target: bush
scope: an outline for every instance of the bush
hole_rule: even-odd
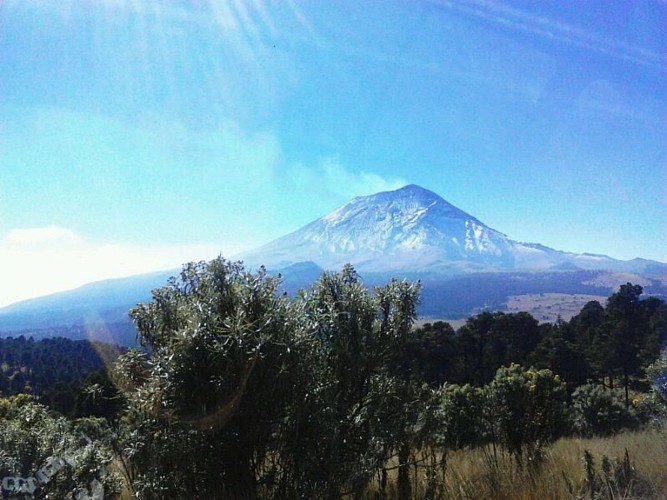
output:
[[[667,419],[667,357],[662,357],[649,366],[646,371],[647,377],[651,383],[651,387],[649,393],[641,401],[639,406],[642,411],[659,421]]]
[[[148,354],[132,350],[118,359],[116,378],[128,404],[121,425],[131,485],[138,498],[338,498],[345,494],[358,495],[394,455],[399,456],[399,490],[409,493],[408,467],[412,449],[420,447],[433,419],[425,409],[433,398],[429,389],[412,380],[411,360],[404,355],[412,330],[420,286],[394,280],[372,294],[359,280],[352,266],[346,266],[341,273],[325,273],[312,287],[293,300],[278,294],[279,278],[270,277],[263,268],[252,274],[241,265],[220,259],[185,266],[179,278],[172,278],[167,286],[153,291],[153,300],[130,311],[142,342],[150,348]]]
[[[572,397],[572,424],[574,432],[578,435],[586,437],[597,436],[608,436],[624,428],[632,428],[638,426],[639,420],[633,408],[626,409],[623,395],[595,384],[585,384],[576,389]]]
[[[448,449],[459,449],[478,446],[485,443],[488,439],[487,422],[485,418],[486,394],[484,390],[467,384],[463,386],[451,384],[445,384],[440,390],[441,404],[440,411],[442,447]]]
[[[0,475],[3,479],[3,493],[18,493],[22,499],[24,494],[36,495],[40,498],[74,498],[110,498],[120,490],[120,477],[106,472],[106,466],[111,461],[112,453],[100,437],[106,433],[105,425],[101,419],[84,419],[72,422],[62,417],[53,416],[45,406],[36,403],[28,396],[21,394],[14,397],[0,400]]]
[[[489,396],[489,409],[494,420],[492,424],[496,440],[514,456],[518,463],[522,464],[524,457],[533,463],[539,458],[545,445],[552,442],[563,434],[566,422],[564,408],[566,393],[566,386],[559,376],[548,370],[527,370],[513,363],[510,367],[503,367],[498,370],[494,379],[488,386]]]

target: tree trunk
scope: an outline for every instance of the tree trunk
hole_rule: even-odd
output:
[[[383,467],[381,475],[380,488],[380,499],[385,499],[386,494],[387,476],[387,472],[385,468]]]
[[[410,471],[409,467],[410,447],[405,445],[402,445],[399,450],[398,459],[399,459],[398,480],[398,500],[410,500],[411,496]]]

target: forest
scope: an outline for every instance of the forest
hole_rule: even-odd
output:
[[[542,325],[528,313],[483,312],[469,318],[457,331],[442,321],[414,327],[422,285],[397,279],[369,291],[351,265],[325,274],[293,298],[280,292],[280,277],[245,269],[241,263],[218,260],[186,264],[180,275],[153,292],[153,299],[130,310],[141,348],[121,349],[104,344],[54,339],[9,338],[0,340],[0,473],[3,478],[3,498],[265,498],[276,499],[307,498],[535,498],[549,492],[550,498],[664,498],[667,493],[667,466],[658,457],[667,447],[667,362],[663,353],[667,327],[667,303],[654,297],[642,297],[642,287],[627,282],[604,303],[590,302],[571,320]],[[578,454],[571,465],[556,461],[566,449]],[[59,465],[49,477],[39,471],[56,460]]]

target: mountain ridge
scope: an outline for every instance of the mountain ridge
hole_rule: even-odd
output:
[[[367,196],[360,196],[297,230],[253,250],[241,253],[237,257],[252,266],[264,265],[268,268],[280,268],[304,261],[311,261],[326,269],[337,269],[349,262],[362,271],[426,271],[452,274],[470,272],[511,271],[542,271],[573,267],[579,269],[601,269],[613,271],[642,272],[655,268],[667,271],[667,264],[640,258],[624,261],[604,255],[586,253],[580,254],[555,249],[539,243],[512,240],[504,233],[488,226],[472,215],[453,205],[435,193],[415,184],[410,184],[393,191],[386,191]]]

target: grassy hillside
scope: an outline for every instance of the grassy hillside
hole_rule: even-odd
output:
[[[582,499],[596,498],[601,499],[660,499],[667,498],[667,429],[654,427],[634,432],[625,432],[606,438],[562,438],[546,451],[539,468],[517,466],[510,456],[490,447],[450,452],[446,459],[446,466],[432,482],[419,468],[411,470],[413,498],[472,499]],[[384,499],[399,499],[396,480],[396,468],[389,478]],[[366,498],[379,498],[379,484],[373,484],[366,493]],[[422,454],[418,458],[425,458],[428,454]]]

